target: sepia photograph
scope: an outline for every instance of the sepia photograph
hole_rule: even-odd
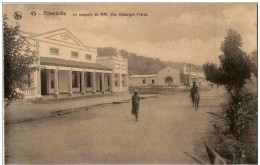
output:
[[[223,3],[218,2],[208,3],[197,2],[181,3],[172,2],[120,3],[64,3],[36,3],[6,3],[2,4],[2,21],[3,97],[3,164],[258,164],[258,35],[258,3]]]

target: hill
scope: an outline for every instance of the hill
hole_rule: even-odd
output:
[[[183,69],[185,63],[188,69],[192,68],[193,73],[194,72],[202,72],[202,68],[203,67],[188,63],[168,62],[162,61],[158,58],[151,58],[138,55],[134,53],[130,53],[125,50],[122,50],[118,51],[115,49],[111,47],[106,47],[104,48],[98,48],[97,51],[97,55],[100,56],[115,56],[119,54],[121,54],[123,57],[128,59],[128,63],[129,75],[139,74],[140,75],[153,74],[157,74],[158,71],[168,66],[174,69],[179,70]]]

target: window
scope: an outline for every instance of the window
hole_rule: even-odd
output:
[[[156,81],[152,80],[152,84],[154,84],[154,82]]]
[[[77,88],[78,86],[78,75],[76,71],[73,71],[72,74],[72,86],[73,88]]]
[[[115,64],[114,67],[116,69],[120,69],[120,64]]]
[[[86,54],[85,56],[86,60],[91,60],[92,58],[93,57],[89,54]]]
[[[110,77],[108,75],[108,82],[107,80],[108,86],[109,88],[110,86]]]
[[[121,69],[124,70],[126,70],[126,65],[121,65]]]
[[[143,80],[143,84],[146,84],[146,80],[144,78]]]
[[[91,73],[89,72],[87,72],[87,77],[86,75],[87,81],[87,87],[91,87]]]
[[[59,49],[55,48],[50,48],[50,54],[53,55],[59,55]]]
[[[71,55],[71,57],[76,58],[78,58],[78,52],[73,52],[72,50]]]
[[[55,88],[54,87],[54,72],[55,71],[51,70],[51,89]]]

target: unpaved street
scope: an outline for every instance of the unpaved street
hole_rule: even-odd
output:
[[[161,95],[157,98],[152,98],[141,100],[140,113],[140,118],[137,123],[131,113],[131,103],[126,103],[101,106],[93,109],[80,111],[62,116],[27,122],[7,125],[5,127],[5,155],[6,163],[19,164],[37,163],[44,164],[49,164],[53,163],[57,164],[66,163],[70,164],[91,163],[150,163],[173,163],[177,164],[184,163],[188,164],[197,163],[183,152],[185,151],[194,154],[195,146],[202,146],[205,135],[209,127],[211,116],[206,112],[211,112],[220,109],[219,104],[222,100],[223,90],[219,88],[215,88],[210,91],[201,91],[201,101],[199,110],[195,111],[191,104],[188,92],[180,92],[170,95]],[[205,148],[201,147],[201,152],[205,152]]]

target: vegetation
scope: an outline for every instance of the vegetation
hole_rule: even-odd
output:
[[[236,162],[241,164],[241,159],[243,155],[243,140],[244,136],[247,136],[251,129],[257,116],[256,114],[257,110],[257,104],[253,100],[253,95],[245,87],[246,82],[251,79],[251,73],[257,74],[257,66],[256,53],[252,53],[252,56],[248,55],[241,49],[242,45],[242,41],[241,36],[237,31],[230,29],[222,43],[220,48],[223,54],[219,56],[220,62],[220,66],[215,65],[217,64],[209,63],[203,65],[204,72],[207,80],[217,84],[224,85],[227,91],[227,102],[223,104],[223,109],[225,113],[225,117],[228,124],[228,132],[232,134],[235,138],[236,142],[234,145]]]
[[[23,94],[19,93],[17,89],[23,90],[26,84],[30,81],[25,77],[36,69],[35,65],[36,63],[36,57],[35,52],[30,50],[30,45],[25,38],[19,32],[19,26],[17,25],[14,27],[8,25],[7,20],[8,20],[6,14],[3,18],[3,28],[4,60],[4,92],[5,106],[8,106],[12,101],[19,100],[23,98]]]

